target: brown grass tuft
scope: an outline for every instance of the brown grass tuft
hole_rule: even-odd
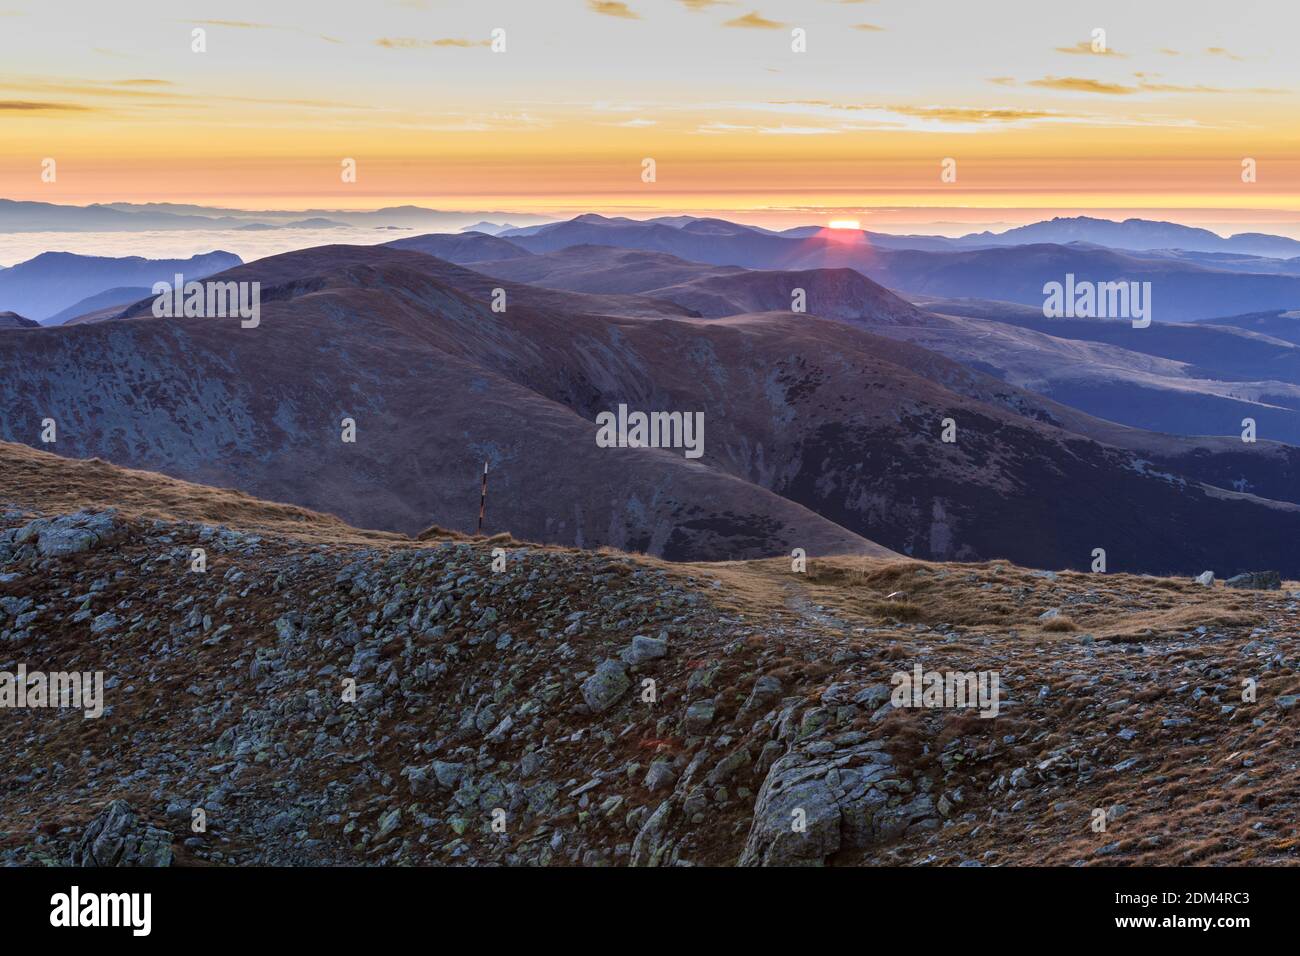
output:
[[[1078,627],[1073,620],[1065,616],[1059,616],[1048,621],[1043,625],[1042,630],[1049,632],[1070,632],[1077,631]]]

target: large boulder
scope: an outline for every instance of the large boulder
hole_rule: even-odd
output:
[[[1275,571],[1258,571],[1239,574],[1224,581],[1226,587],[1233,588],[1271,590],[1278,590],[1281,586],[1281,579],[1279,573]]]
[[[173,835],[168,831],[154,827],[143,821],[127,802],[119,799],[111,802],[87,827],[72,852],[71,865],[101,867],[163,867],[171,865]]]
[[[626,663],[633,666],[666,657],[668,652],[667,640],[659,638],[653,638],[643,635],[637,635],[632,638],[630,646],[623,651],[621,656]]]
[[[830,856],[844,849],[864,849],[902,834],[909,827],[935,815],[935,808],[927,795],[902,794],[891,756],[881,751],[879,742],[867,742],[837,749],[822,741],[801,743],[774,762],[758,794],[752,825],[739,864],[750,866],[821,865]]]
[[[33,543],[42,557],[59,557],[78,553],[111,544],[121,537],[122,527],[113,508],[103,512],[82,511],[71,515],[39,518],[18,529],[14,536],[14,542],[18,544]]]

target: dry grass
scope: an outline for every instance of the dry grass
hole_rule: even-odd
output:
[[[317,542],[379,545],[410,540],[404,534],[356,529],[336,517],[293,505],[265,501],[232,489],[219,489],[178,480],[158,473],[121,468],[99,459],[68,459],[18,444],[0,442],[0,499],[46,513],[64,513],[86,508],[115,508],[125,516],[218,524],[249,531],[284,534]]]
[[[1202,587],[1187,579],[1124,574],[1096,574],[1068,571],[1058,572],[1054,578],[1000,561],[984,563],[931,563],[911,560],[846,556],[809,559],[805,573],[793,572],[789,559],[668,566],[671,573],[721,581],[720,604],[739,613],[763,612],[794,620],[806,606],[813,605],[853,626],[900,624],[949,625],[979,634],[1003,634],[1010,630],[1061,637],[1078,633],[1113,642],[1139,641],[1185,633],[1201,627],[1217,630],[1248,628],[1262,624],[1266,616],[1258,609],[1254,592]],[[1043,621],[1038,616],[1054,607],[1060,614]]]
[[[1064,636],[1076,631],[1119,643],[1185,632],[1200,626],[1216,629],[1252,627],[1263,619],[1247,593],[1199,586],[1186,579],[1059,572],[1054,580],[1006,563],[930,563],[908,559],[847,556],[809,559],[805,572],[795,573],[788,558],[738,562],[678,564],[601,549],[605,553],[663,570],[673,580],[721,584],[712,595],[721,608],[745,614],[769,614],[796,621],[813,605],[850,625],[949,625],[977,633],[1034,632]],[[289,504],[264,501],[235,490],[210,488],[150,472],[120,468],[98,459],[67,459],[21,445],[0,442],[0,499],[48,513],[114,507],[127,516],[219,524],[260,533],[283,534],[313,542],[393,546],[437,539],[471,540],[503,545],[519,544],[505,532],[483,539],[432,525],[413,539],[398,533],[355,529],[336,517]],[[1062,614],[1045,622],[1038,615],[1055,606]]]

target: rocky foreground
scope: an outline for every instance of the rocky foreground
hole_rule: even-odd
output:
[[[943,565],[864,558],[813,559],[802,574],[783,561],[675,566],[628,556],[527,546],[506,539],[355,543],[128,516],[108,509],[49,515],[0,505],[0,670],[104,672],[103,713],[36,707],[0,709],[0,747],[11,770],[0,782],[0,860],[14,865],[403,864],[613,865],[1297,863],[1298,611],[1290,590],[1245,590],[1151,577],[1025,571],[1005,564]],[[921,668],[998,673],[1003,697],[993,718],[969,708],[894,706],[891,676]]]

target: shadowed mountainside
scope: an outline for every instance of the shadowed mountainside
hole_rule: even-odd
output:
[[[9,329],[32,328],[39,327],[39,323],[16,313],[10,311],[0,312],[0,330]]]
[[[237,321],[139,318],[66,329],[33,330],[21,350],[0,341],[4,438],[35,443],[43,416],[57,419],[61,453],[102,458],[336,513],[354,524],[411,532],[431,522],[455,529],[472,527],[482,460],[490,460],[489,526],[535,540],[590,546],[603,544],[681,559],[761,556],[804,546],[811,553],[872,550],[872,540],[901,553],[940,558],[1008,557],[1043,566],[1087,567],[1094,548],[1106,548],[1114,569],[1199,571],[1206,567],[1294,566],[1300,508],[1203,487],[1125,451],[1058,428],[1070,411],[921,349],[813,316],[769,313],[713,320],[617,318],[585,310],[603,300],[507,283],[508,311],[494,314],[488,304],[499,281],[418,253],[379,248],[324,247],[260,261],[228,272],[222,279],[263,282],[263,316],[258,329],[240,329]],[[621,403],[635,409],[705,412],[705,456],[696,462],[673,450],[596,448],[594,416]],[[339,441],[345,416],[357,422],[356,444]],[[956,443],[940,440],[946,417],[957,425]]]

